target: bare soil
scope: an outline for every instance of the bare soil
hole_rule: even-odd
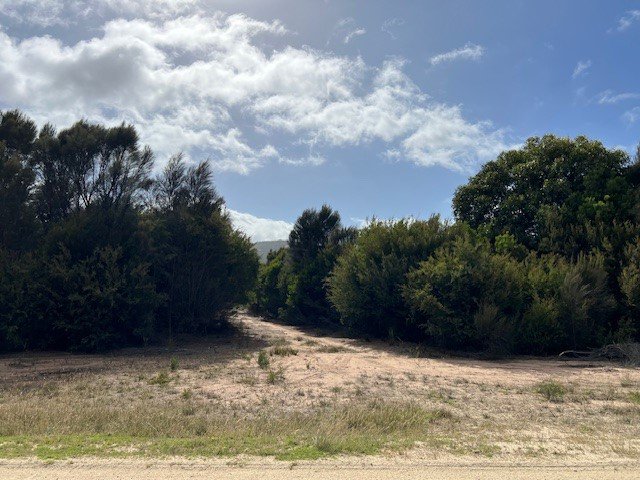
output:
[[[383,473],[367,474],[367,478],[392,478],[384,472],[390,465],[408,470],[404,478],[410,478],[415,468],[455,468],[462,463],[480,467],[474,476],[466,471],[434,478],[570,478],[574,468],[595,467],[578,478],[626,478],[624,472],[636,472],[640,455],[640,370],[620,364],[551,358],[521,358],[509,360],[486,360],[454,357],[422,350],[415,345],[347,338],[336,334],[270,322],[241,311],[233,317],[234,329],[228,333],[196,340],[181,341],[174,347],[128,349],[104,355],[75,355],[60,353],[34,353],[0,356],[0,407],[9,409],[25,394],[36,398],[68,398],[69,392],[93,388],[115,405],[147,398],[156,403],[189,396],[196,405],[212,405],[232,413],[234,417],[266,413],[276,416],[379,399],[391,402],[408,402],[430,409],[446,409],[454,420],[434,429],[432,439],[413,443],[412,448],[383,451],[374,457],[333,457],[326,469],[370,468],[367,458]],[[26,472],[42,469],[36,478],[82,478],[81,468],[98,468],[101,478],[152,478],[143,476],[131,476],[122,460],[103,460],[65,467],[65,460],[54,467],[23,459],[3,461],[0,465],[0,478],[30,478]],[[540,385],[546,381],[562,387],[564,394],[550,400],[541,393]],[[195,464],[192,476],[158,471],[153,478],[203,478]],[[566,470],[568,476],[548,475],[531,465],[549,468],[574,465]],[[275,465],[274,475],[267,473],[261,479],[276,478],[280,463],[266,459],[260,465]],[[259,352],[265,351],[270,365],[261,369],[257,360]],[[154,383],[162,371],[171,379],[165,386]],[[522,476],[509,474],[508,466],[523,465]],[[103,474],[110,465],[119,465],[112,477]],[[290,478],[325,478],[302,472]],[[169,369],[171,357],[178,361],[174,372]],[[615,465],[620,476],[606,477]],[[135,470],[145,461],[131,460]],[[250,473],[233,478],[258,478]],[[362,478],[345,473],[341,478]],[[481,470],[489,465],[497,471]]]

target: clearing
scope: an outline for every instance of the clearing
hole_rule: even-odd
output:
[[[152,478],[184,478],[172,469],[181,462],[195,479],[208,468],[219,469],[220,479],[229,464],[245,466],[245,478],[252,478],[250,467],[277,478],[280,468],[295,467],[290,478],[325,478],[310,474],[321,468],[342,470],[346,479],[360,468],[370,468],[369,478],[389,478],[404,468],[408,479],[434,468],[446,478],[444,466],[451,469],[451,478],[495,478],[544,478],[545,471],[555,478],[561,478],[560,465],[582,470],[581,478],[607,478],[607,469],[616,468],[616,478],[637,477],[640,454],[640,370],[612,363],[533,358],[499,361],[436,356],[413,345],[320,336],[317,331],[267,322],[242,311],[233,317],[234,328],[223,334],[177,344],[174,348],[127,349],[104,355],[75,355],[60,353],[30,353],[0,356],[0,478],[50,478],[88,475],[84,469],[113,470],[113,478],[148,478],[129,476],[126,469],[139,470],[142,464],[159,474]],[[511,475],[516,465],[524,469],[522,477]]]

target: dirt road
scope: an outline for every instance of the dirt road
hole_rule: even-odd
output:
[[[613,363],[533,358],[493,361],[449,356],[412,345],[346,338],[335,332],[324,332],[265,321],[241,311],[233,319],[234,329],[216,336],[180,341],[175,346],[124,350],[102,355],[74,355],[47,352],[0,355],[0,479],[185,479],[190,478],[287,479],[360,478],[401,480],[414,478],[471,479],[640,478],[640,369]],[[556,399],[545,395],[545,385],[561,390]],[[266,369],[258,363],[261,351],[269,356]],[[372,411],[373,406],[383,404],[391,407]],[[427,423],[425,414],[440,413]]]
[[[46,464],[29,462],[0,463],[0,480],[86,480],[90,479],[111,480],[193,480],[207,479],[224,480],[230,479],[239,480],[336,480],[419,480],[558,480],[573,479],[588,480],[636,480],[640,475],[640,467],[626,466],[587,467],[527,466],[518,467],[469,465],[447,466],[440,465],[388,466],[309,466],[279,467],[271,465],[241,467],[198,463],[170,463],[102,461],[91,462]]]

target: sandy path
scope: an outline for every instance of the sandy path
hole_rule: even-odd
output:
[[[499,361],[443,356],[435,352],[415,352],[416,345],[345,338],[333,333],[328,336],[311,329],[268,322],[241,311],[232,319],[237,329],[215,336],[187,340],[172,349],[160,346],[143,349],[128,349],[103,355],[74,355],[52,352],[0,355],[0,409],[14,413],[6,418],[15,418],[25,394],[29,396],[25,409],[40,401],[53,406],[69,401],[83,415],[97,398],[124,405],[131,402],[154,409],[166,402],[180,409],[188,402],[206,420],[206,409],[242,416],[259,415],[267,411],[280,416],[378,399],[415,403],[427,409],[441,409],[452,414],[453,421],[433,425],[430,435],[409,450],[398,453],[385,451],[375,457],[342,458],[294,465],[260,457],[255,464],[228,458],[187,461],[78,459],[47,464],[33,460],[0,460],[0,479],[170,479],[231,478],[268,480],[272,478],[305,479],[369,478],[402,480],[416,478],[486,479],[640,478],[640,374],[639,369],[608,362],[565,361],[554,358],[519,358]],[[536,384],[553,378],[568,388],[563,402],[550,402],[536,391]],[[291,348],[295,354],[271,354],[269,369],[284,375],[277,383],[267,381],[267,372],[259,367],[257,359],[259,351],[272,352],[277,346]],[[179,367],[169,385],[152,385],[149,380],[168,369],[172,356],[179,359]],[[41,420],[40,434],[48,431],[47,422]],[[67,417],[57,416],[63,428]],[[18,435],[23,431],[17,422]]]
[[[516,480],[562,480],[566,479],[595,480],[637,480],[640,476],[640,467],[626,465],[616,466],[574,466],[570,467],[548,466],[522,466],[518,467],[502,466],[450,466],[434,465],[385,467],[337,466],[323,466],[277,467],[270,465],[245,467],[199,464],[177,464],[138,462],[98,461],[68,464],[57,463],[52,465],[29,462],[13,462],[0,464],[0,480],[89,480],[93,479],[108,480],[195,480],[204,479],[227,480],[279,480],[285,478],[289,480],[361,480],[484,480],[493,479]]]

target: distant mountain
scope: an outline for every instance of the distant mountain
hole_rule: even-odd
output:
[[[273,250],[277,250],[283,247],[286,247],[288,243],[286,240],[276,240],[274,241],[261,241],[254,244],[259,255],[261,262],[266,263],[268,253]]]

